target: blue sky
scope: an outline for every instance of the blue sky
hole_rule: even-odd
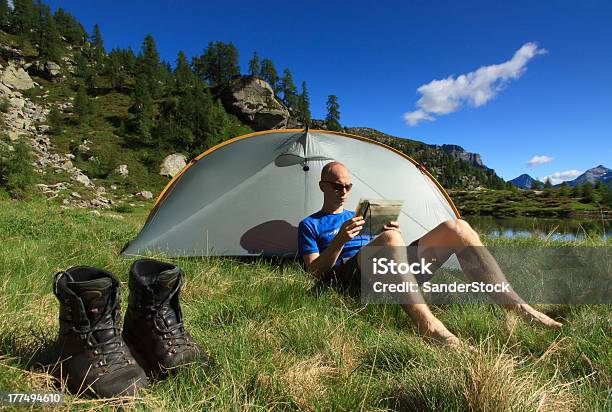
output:
[[[107,49],[118,46],[139,49],[145,34],[152,33],[163,59],[174,62],[179,49],[185,51],[189,57],[201,53],[209,41],[233,42],[239,48],[243,73],[255,49],[260,56],[271,58],[280,72],[285,66],[290,68],[297,83],[306,80],[309,88],[313,117],[324,118],[326,95],[337,94],[341,107],[342,125],[372,127],[392,135],[411,138],[434,144],[452,143],[481,154],[484,162],[506,180],[527,172],[534,177],[554,176],[571,180],[580,172],[600,164],[612,167],[612,3],[607,1],[487,1],[470,3],[443,1],[361,1],[261,2],[131,1],[119,2],[55,1],[46,2],[54,8],[62,7],[76,16],[90,32],[96,21],[100,26]]]

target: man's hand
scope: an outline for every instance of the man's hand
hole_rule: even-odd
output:
[[[401,231],[400,230],[400,226],[398,222],[396,221],[391,221],[387,223],[383,228],[384,231],[391,230]]]
[[[362,216],[356,216],[344,222],[339,229],[335,239],[343,245],[351,240],[356,236],[357,236],[362,229],[365,222]]]

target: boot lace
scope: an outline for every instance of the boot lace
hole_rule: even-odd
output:
[[[100,317],[96,323],[91,328],[76,329],[74,330],[85,342],[88,347],[92,349],[92,353],[97,359],[102,358],[94,365],[99,368],[118,370],[124,368],[134,363],[127,355],[124,343],[121,336],[121,330],[115,321],[118,314],[110,313],[107,303],[103,311],[104,315]],[[105,332],[111,336],[104,340],[96,338],[96,332]]]
[[[187,333],[180,314],[175,312],[171,305],[171,300],[178,291],[180,287],[175,287],[173,291],[158,304],[150,307],[150,314],[154,321],[153,323],[156,330],[159,332],[169,348],[169,352],[176,353],[177,349],[188,347],[195,347],[195,344]],[[175,317],[176,321],[175,325],[167,326],[166,318]]]

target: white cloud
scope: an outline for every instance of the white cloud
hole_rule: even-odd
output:
[[[430,121],[435,121],[435,118],[434,118],[424,111],[419,109],[413,112],[405,113],[403,116],[404,120],[411,126],[418,124],[418,122],[425,120]]]
[[[564,181],[569,181],[573,180],[584,172],[574,169],[558,172],[557,172],[547,176],[538,177],[538,181],[545,182],[549,178],[551,179],[551,183],[554,185],[558,184]]]
[[[551,162],[555,158],[544,155],[536,155],[531,158],[531,159],[527,161],[527,166],[531,167]]]
[[[546,50],[538,47],[536,43],[528,42],[515,52],[512,58],[504,63],[480,67],[476,70],[456,77],[450,76],[444,79],[432,81],[419,87],[417,91],[422,95],[416,103],[417,110],[405,113],[404,118],[410,126],[414,126],[423,120],[435,121],[432,114],[441,115],[455,112],[465,105],[480,107],[495,97],[511,80],[519,78],[525,71],[527,63],[536,55],[545,54]]]

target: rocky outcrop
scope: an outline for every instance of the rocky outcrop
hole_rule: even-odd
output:
[[[37,76],[45,79],[51,81],[55,81],[59,80],[63,77],[61,71],[61,67],[56,63],[52,61],[48,61],[44,62],[40,61],[36,61],[27,66],[27,70],[29,74]]]
[[[172,177],[181,171],[186,165],[186,158],[184,155],[175,153],[167,156],[163,160],[161,165],[159,174],[163,176],[167,176]]]
[[[310,127],[311,129],[324,130],[328,130],[328,128],[326,122],[323,120],[312,119],[310,123]]]
[[[237,79],[227,88],[221,94],[221,100],[227,111],[237,116],[241,121],[257,131],[271,129],[275,129],[291,127],[291,118],[289,110],[277,99],[272,89],[268,83],[258,78],[250,76],[244,76]]]
[[[33,81],[28,74],[22,67],[18,67],[10,63],[3,72],[0,80],[4,85],[11,89],[16,90],[26,90],[31,88],[35,86]]]
[[[480,154],[468,152],[464,150],[461,146],[448,144],[444,144],[440,146],[433,145],[442,150],[446,154],[453,157],[467,162],[473,166],[481,168],[487,168],[482,161]]]
[[[0,44],[0,54],[6,61],[10,61],[14,62],[18,64],[25,64],[25,57],[22,51],[14,48],[6,44]]]
[[[42,175],[49,173],[55,173],[68,175],[68,181],[50,185],[42,184],[37,185],[38,189],[49,199],[58,198],[62,200],[62,207],[82,207],[109,208],[114,202],[104,196],[104,192],[98,191],[95,185],[87,175],[73,164],[74,155],[70,153],[65,154],[57,153],[50,139],[47,134],[49,127],[45,124],[46,118],[50,111],[50,105],[35,103],[21,93],[22,89],[27,89],[32,81],[28,74],[21,68],[10,64],[0,78],[0,97],[8,102],[8,110],[2,114],[4,125],[4,129],[10,140],[24,139],[31,145],[34,156],[34,170]],[[85,146],[89,143],[86,139]]]

